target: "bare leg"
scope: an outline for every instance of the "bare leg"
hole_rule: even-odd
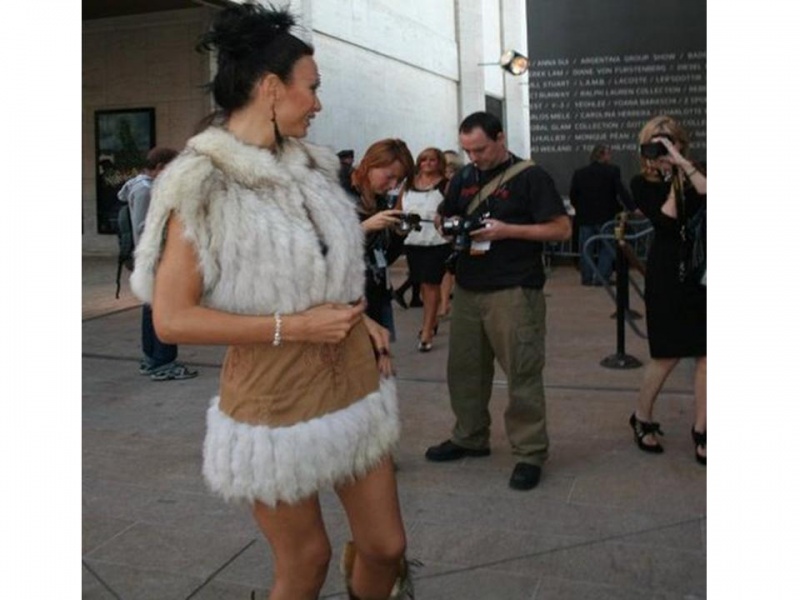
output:
[[[317,495],[293,505],[279,504],[273,509],[257,501],[253,505],[253,514],[260,528],[271,545],[275,558],[274,581],[269,600],[313,600],[317,598],[325,580],[331,555],[330,543],[326,534]]]
[[[668,376],[679,362],[679,358],[654,358],[646,365],[637,401],[635,412],[637,419],[647,422],[652,422],[654,402]],[[657,441],[653,434],[647,434],[642,440],[645,445],[656,445]]]
[[[440,294],[441,300],[440,305],[439,318],[444,317],[449,315],[450,311],[450,296],[453,290],[454,276],[450,273],[446,271],[440,286]]]
[[[695,370],[694,392],[695,398],[695,419],[693,427],[696,432],[701,433],[706,432],[706,426],[707,378],[707,357],[704,356],[697,359]],[[706,456],[706,448],[697,447],[699,454],[704,457]]]
[[[440,290],[438,285],[435,284],[421,283],[421,293],[423,304],[423,323],[420,338],[422,342],[430,343],[434,334],[434,329],[437,324],[437,316]]]
[[[346,512],[353,536],[356,552],[351,581],[352,592],[361,599],[388,598],[400,573],[401,559],[405,554],[406,541],[397,494],[394,466],[391,458],[387,458],[364,476],[354,482],[338,487],[337,491]]]

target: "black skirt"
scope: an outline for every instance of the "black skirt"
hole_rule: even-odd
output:
[[[405,251],[410,273],[410,278],[413,283],[418,283],[433,284],[437,285],[441,283],[445,272],[445,261],[452,251],[452,247],[450,243],[432,246],[423,246],[405,245]]]

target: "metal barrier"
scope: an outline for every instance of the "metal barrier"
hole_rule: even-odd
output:
[[[613,220],[608,221],[601,226],[600,233],[589,238],[585,243],[583,248],[578,248],[574,238],[561,242],[548,242],[544,244],[543,260],[545,269],[549,271],[556,258],[585,259],[598,280],[602,281],[604,288],[617,309],[613,316],[617,319],[617,353],[602,360],[601,365],[611,368],[632,368],[641,366],[641,362],[624,352],[624,326],[626,322],[639,337],[646,339],[648,335],[640,329],[634,321],[642,316],[629,308],[629,286],[633,288],[640,298],[644,298],[643,283],[629,277],[629,267],[632,267],[643,276],[645,272],[647,255],[653,238],[653,226],[647,218],[632,219],[630,213],[622,212]],[[617,280],[614,286],[601,273],[594,256],[600,243],[616,254],[616,266]]]
[[[591,268],[597,278],[603,282],[604,289],[616,307],[618,292],[600,272],[594,257],[598,244],[602,244],[613,252],[618,254],[618,244],[624,254],[624,265],[633,267],[643,275],[645,270],[646,258],[652,239],[653,229],[648,220],[640,220],[628,221],[624,213],[620,213],[618,221],[610,221],[603,225],[601,232],[611,228],[615,233],[601,233],[587,239],[582,250],[583,258]],[[648,337],[632,322],[642,316],[629,309],[628,302],[624,301],[625,316],[635,333],[643,338]],[[628,278],[628,282],[634,289],[640,298],[644,299],[644,291],[641,284],[636,279]],[[622,244],[617,243],[619,233],[616,229],[622,226]],[[618,255],[616,263],[622,263]],[[635,231],[629,234],[629,228]],[[627,297],[627,285],[625,292]]]
[[[628,215],[625,227],[631,231],[629,243],[640,260],[645,261],[652,238],[649,234],[653,232],[649,219],[631,219]],[[550,266],[554,258],[580,258],[582,250],[574,238],[560,242],[545,242],[543,253],[546,267]],[[613,236],[614,229],[618,220],[614,219],[604,223],[601,228],[601,233]],[[646,234],[640,236],[636,234],[643,232]]]
[[[582,258],[591,269],[596,277],[603,282],[603,286],[616,306],[615,316],[617,327],[617,352],[603,359],[601,365],[609,368],[626,369],[642,366],[642,362],[625,352],[625,322],[639,336],[646,339],[647,335],[641,331],[634,320],[642,316],[629,308],[629,291],[632,286],[642,299],[645,293],[637,281],[629,277],[631,266],[643,276],[646,270],[646,256],[652,239],[653,229],[648,220],[636,220],[628,221],[628,213],[620,213],[615,221],[604,224],[600,234],[590,237],[585,243],[582,249]],[[600,244],[616,254],[616,281],[613,291],[611,284],[600,271],[594,256]],[[613,233],[605,233],[613,227]]]

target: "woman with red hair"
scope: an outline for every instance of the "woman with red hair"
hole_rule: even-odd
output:
[[[393,316],[391,304],[392,296],[391,282],[388,275],[388,266],[394,262],[403,250],[403,236],[395,230],[401,220],[402,210],[388,207],[387,194],[412,176],[414,168],[413,159],[405,143],[399,139],[388,138],[377,141],[370,146],[351,177],[352,191],[357,197],[356,204],[365,238],[365,251],[366,271],[365,294],[367,305],[366,314],[390,331],[392,341],[395,336]]]

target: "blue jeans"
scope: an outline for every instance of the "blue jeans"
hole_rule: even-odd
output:
[[[177,357],[178,351],[177,345],[163,343],[158,338],[155,331],[153,323],[151,306],[144,303],[142,313],[142,348],[149,368],[154,369],[175,361]]]
[[[583,253],[584,244],[591,237],[601,232],[602,223],[595,225],[580,225],[579,230],[580,268],[581,274],[581,283],[585,285],[591,285],[595,283],[602,283],[598,276],[585,259]],[[604,279],[608,282],[613,271],[613,263],[615,256],[612,241],[610,247],[603,241],[597,241],[591,246],[596,250],[595,255],[597,262],[597,266]]]

